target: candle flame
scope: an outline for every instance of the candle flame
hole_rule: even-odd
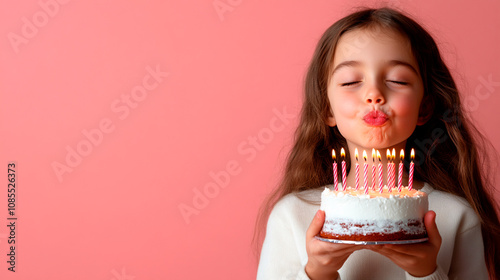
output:
[[[344,148],[341,148],[341,156],[344,160],[345,156],[345,152]]]
[[[381,155],[379,151],[377,149],[377,156],[380,164],[381,160]]]
[[[387,149],[387,160],[390,161],[391,161],[392,158],[391,153],[389,149]]]
[[[411,153],[411,157],[410,155],[412,162],[414,160],[415,156],[415,152],[413,148],[412,147]]]
[[[404,150],[402,149],[400,153],[400,161],[403,161],[404,159]]]
[[[359,149],[355,148],[355,156],[357,162],[358,160],[358,150]]]
[[[396,153],[395,148],[393,148],[392,153],[392,161],[395,161],[396,157]]]
[[[376,152],[375,154],[375,150],[373,147],[372,152],[372,158],[373,164],[375,162]]]
[[[336,154],[334,149],[332,149],[332,158],[335,162],[336,158]]]
[[[365,150],[363,150],[363,157],[366,164],[367,158],[367,154]]]

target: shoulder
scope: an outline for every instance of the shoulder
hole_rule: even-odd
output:
[[[429,210],[432,210],[436,212],[436,218],[447,224],[452,223],[456,225],[459,232],[467,230],[474,227],[480,226],[480,219],[470,205],[464,198],[442,191],[436,190],[426,183],[422,189],[422,191],[428,193],[429,206]]]
[[[282,212],[280,211],[287,211],[287,212],[309,207],[312,205],[319,205],[323,188],[315,188],[317,189],[308,190],[300,192],[296,192],[292,193],[286,195],[277,202],[272,211]]]
[[[287,194],[277,202],[273,208],[269,217],[269,223],[279,220],[288,222],[286,223],[305,222],[309,223],[316,212],[319,208],[322,188],[315,189]]]

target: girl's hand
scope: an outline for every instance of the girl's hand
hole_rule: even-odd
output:
[[[413,276],[418,277],[428,276],[436,270],[437,266],[436,260],[441,244],[442,240],[436,225],[435,220],[436,215],[434,211],[428,211],[424,217],[424,222],[428,235],[429,239],[427,242],[423,243],[404,245],[375,245],[367,246],[367,248],[377,252],[385,256],[391,260],[397,265]]]
[[[311,280],[332,279],[336,279],[338,276],[338,271],[350,255],[356,250],[361,249],[361,248],[355,245],[337,244],[321,241],[313,237],[318,235],[321,230],[325,220],[325,215],[324,211],[318,210],[309,227],[306,233],[306,249],[308,257],[308,261],[305,267],[305,271]]]

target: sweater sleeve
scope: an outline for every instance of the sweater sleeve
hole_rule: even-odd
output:
[[[419,278],[412,276],[406,272],[406,280],[431,280],[460,279],[467,279],[488,280],[488,273],[485,264],[482,238],[480,224],[477,225],[462,232],[457,234],[453,256],[450,268],[448,275],[445,274],[439,266],[435,272],[428,276]]]
[[[281,200],[273,209],[269,217],[267,225],[266,234],[261,253],[257,274],[257,280],[277,280],[281,279],[292,280],[309,280],[305,272],[294,237],[294,228],[290,222],[285,203]]]
[[[442,238],[442,242],[438,258],[438,267],[437,271],[427,277],[419,278],[414,278],[407,274],[406,280],[420,279],[424,280],[445,279],[461,280],[462,279],[489,279],[484,256],[484,248],[481,230],[480,220],[474,211],[464,199],[450,194],[439,191],[432,191],[429,195],[429,209],[436,211],[436,223]],[[440,279],[439,275],[448,277]]]
[[[447,280],[449,279],[447,275],[443,272],[441,268],[438,266],[435,272],[430,275],[423,277],[415,277],[411,275],[407,272],[405,272],[406,280]]]
[[[481,224],[479,218],[466,200],[457,196],[430,188],[426,188],[429,195],[429,210],[436,212],[436,224],[442,239],[441,247],[439,251],[437,262],[438,269],[432,274],[422,278],[415,278],[406,273],[406,280],[414,280],[418,279],[423,280],[448,279],[458,280],[463,279],[488,279],[488,273],[484,257],[484,246],[481,231]]]
[[[484,248],[480,224],[478,223],[477,225],[462,232],[458,233],[455,243],[455,248],[449,273],[450,279],[478,279],[476,280],[488,279],[488,273],[484,256]]]

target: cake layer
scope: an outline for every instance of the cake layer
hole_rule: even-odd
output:
[[[320,236],[330,235],[339,237],[346,236],[347,240],[351,236],[367,236],[384,237],[395,235],[400,235],[409,236],[415,239],[415,236],[422,237],[426,236],[426,231],[422,221],[413,219],[402,221],[394,221],[388,220],[384,221],[380,220],[374,221],[357,221],[355,222],[343,219],[338,219],[334,220],[329,220],[325,222]]]
[[[379,233],[375,233],[364,235],[340,235],[321,231],[320,236],[324,238],[334,239],[338,240],[361,241],[399,241],[406,240],[419,239],[427,237],[427,233],[415,234],[407,234],[403,232],[396,232],[387,234]]]

